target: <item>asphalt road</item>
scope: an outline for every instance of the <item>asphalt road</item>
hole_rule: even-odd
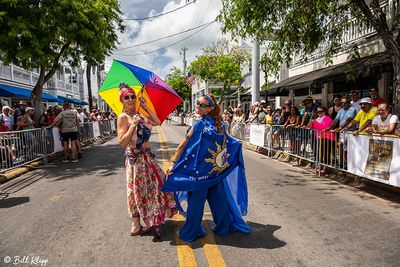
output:
[[[0,266],[186,266],[317,266],[400,266],[400,205],[368,194],[325,178],[316,177],[290,165],[273,160],[251,151],[244,151],[249,194],[249,214],[245,218],[253,229],[250,235],[234,233],[228,237],[216,237],[208,230],[207,236],[190,245],[180,242],[174,234],[183,220],[178,217],[166,222],[162,229],[163,237],[159,242],[150,235],[130,237],[130,223],[127,213],[123,154],[115,138],[101,145],[85,149],[83,159],[78,163],[68,163],[54,162],[47,166],[26,174],[15,180],[0,186]],[[166,123],[160,128],[155,128],[152,137],[152,148],[163,167],[177,146],[185,131],[184,127]],[[203,224],[208,228],[213,225],[210,213],[206,210]]]

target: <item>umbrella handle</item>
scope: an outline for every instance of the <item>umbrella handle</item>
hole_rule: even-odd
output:
[[[144,86],[142,86],[142,87],[139,92],[139,93],[141,96],[142,97],[143,97],[142,94],[143,96]],[[139,106],[137,111],[138,115],[141,107],[140,103],[139,102]],[[139,97],[139,100],[141,103],[140,99]]]

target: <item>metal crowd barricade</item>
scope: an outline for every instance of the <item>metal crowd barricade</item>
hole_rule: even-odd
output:
[[[332,135],[332,138],[328,139],[329,138],[320,138],[318,150],[318,156],[317,160],[319,165],[328,167],[336,169],[343,171],[348,171],[347,168],[347,134],[338,132],[329,132],[328,134]]]
[[[288,127],[286,128],[282,125],[272,125],[269,134],[269,139],[267,139],[267,148],[276,151],[280,151],[293,156],[309,161],[317,163],[317,153],[318,143],[317,132],[315,129],[311,129],[298,127]]]
[[[9,132],[0,132],[0,146],[1,154],[0,161],[2,170],[11,169],[31,162],[35,160],[43,158],[47,154],[52,152],[51,143],[48,139],[48,133],[47,129],[32,129],[28,130]]]
[[[232,122],[231,125],[231,136],[237,139],[241,140],[245,140],[246,134],[246,125],[245,123],[237,122]],[[248,134],[248,139],[249,137],[249,132]]]
[[[359,166],[354,166],[354,155],[363,151],[363,160],[368,163],[369,155],[367,160],[365,154],[372,148],[358,147],[348,147],[348,143],[354,142],[351,133],[342,133],[333,131],[325,132],[319,132],[315,129],[302,128],[298,127],[285,127],[281,125],[266,125],[254,124],[232,123],[230,130],[231,136],[239,140],[247,141],[267,149],[269,156],[275,155],[277,158],[285,154],[296,158],[305,160],[315,164],[316,171],[321,171],[326,167],[345,172],[355,172],[359,176],[388,184],[389,182],[372,176]],[[380,140],[371,136],[368,138],[376,140],[374,144],[383,144],[396,151],[395,158],[387,157],[386,161],[398,162],[398,146],[392,145],[396,142],[400,142],[398,138],[394,141],[388,141],[379,136]],[[399,186],[397,182],[394,177],[390,184],[395,186]],[[229,128],[229,124],[224,121],[225,127]],[[384,161],[383,165],[387,167],[388,163]],[[285,156],[280,159],[290,159]],[[391,169],[391,175],[396,172]],[[348,153],[351,158],[348,159]],[[379,155],[374,157],[381,157]]]
[[[51,154],[55,153],[55,140],[52,129],[42,128],[44,129],[37,128],[39,129],[34,129],[18,131],[0,132],[0,172],[4,172],[11,169],[27,164],[40,159],[44,159],[45,164],[47,161],[47,156]],[[81,137],[80,141],[86,141],[94,138],[93,127],[93,122],[85,122],[80,130],[81,132]],[[104,121],[104,127],[99,128],[103,128],[102,133],[109,133],[115,131],[117,127],[112,127],[111,124],[116,124],[115,120]]]

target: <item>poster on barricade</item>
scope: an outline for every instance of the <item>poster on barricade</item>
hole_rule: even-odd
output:
[[[393,140],[383,140],[369,139],[369,152],[367,161],[364,173],[369,176],[378,177],[376,178],[382,179],[389,180],[390,174],[389,172],[392,159],[393,145]]]
[[[348,156],[348,171],[362,177],[399,187],[400,187],[400,139],[393,137],[385,137],[364,135],[354,136],[349,133],[347,146]]]
[[[259,146],[264,147],[265,137],[265,125],[250,124],[250,143]]]
[[[63,147],[60,138],[59,128],[55,127],[54,127],[50,129],[52,130],[52,132],[54,148],[54,152],[59,152],[63,151]]]
[[[100,132],[99,123],[100,122],[96,121],[94,122],[93,123],[93,131],[94,137],[96,137],[100,136]]]

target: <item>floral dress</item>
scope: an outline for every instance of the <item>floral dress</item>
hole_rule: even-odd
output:
[[[173,193],[160,192],[165,179],[165,175],[162,169],[157,164],[154,159],[154,156],[149,148],[143,148],[139,149],[128,146],[125,152],[126,158],[125,165],[126,169],[127,189],[127,197],[128,211],[130,218],[141,217],[145,223],[148,222],[147,227],[158,226],[164,222],[166,217],[171,217],[177,213],[176,204]]]

